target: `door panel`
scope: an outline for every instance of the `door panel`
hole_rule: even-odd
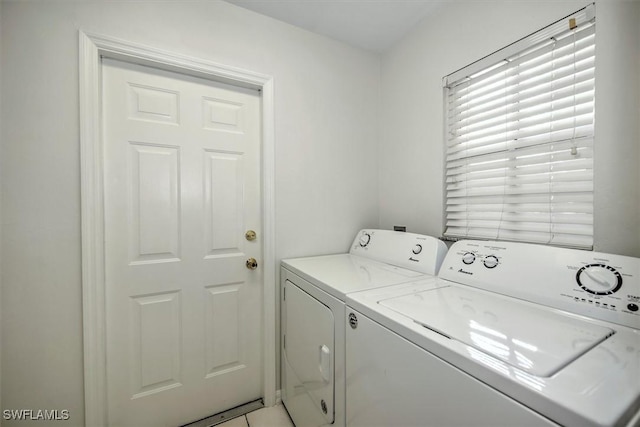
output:
[[[131,172],[128,185],[132,192],[130,204],[131,232],[130,241],[131,263],[138,263],[148,261],[174,261],[179,259],[180,225],[179,221],[180,205],[178,196],[179,186],[179,148],[146,144],[139,144],[131,143],[130,148],[130,168]]]
[[[262,387],[261,321],[262,317],[262,272],[245,268],[245,260],[250,257],[261,260],[260,165],[260,101],[259,92],[113,60],[103,60],[103,73],[106,287],[108,416],[110,426],[174,426],[193,421],[261,397]],[[243,236],[248,228],[256,231],[259,239],[249,242]]]
[[[243,178],[244,174],[243,157],[242,153],[230,153],[211,151],[205,151],[205,192],[206,220],[205,224],[208,247],[207,256],[212,257],[219,255],[237,254],[241,252],[243,236],[242,218],[240,214],[243,208]]]
[[[181,333],[180,326],[181,309],[180,302],[180,295],[177,291],[155,295],[136,297],[131,297],[132,313],[131,324],[132,328],[131,341],[132,359],[133,363],[131,367],[132,393],[133,398],[141,397],[181,385],[180,352]]]
[[[239,340],[239,325],[241,321],[238,316],[238,309],[240,302],[239,292],[241,284],[231,284],[207,287],[206,303],[207,307],[206,317],[207,333],[207,377],[223,374],[231,370],[244,368],[243,357]]]

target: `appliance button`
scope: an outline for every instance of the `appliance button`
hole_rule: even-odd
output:
[[[352,329],[356,329],[358,324],[358,320],[356,315],[354,313],[350,313],[348,317],[348,320],[350,325]]]
[[[627,305],[627,307],[630,311],[635,312],[639,310],[639,306],[637,304],[631,303]]]

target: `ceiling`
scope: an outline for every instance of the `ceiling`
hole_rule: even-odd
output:
[[[347,43],[371,51],[381,53],[391,47],[405,35],[423,18],[440,4],[441,0],[226,0],[227,2],[288,23]]]

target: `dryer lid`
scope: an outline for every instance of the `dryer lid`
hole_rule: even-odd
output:
[[[348,293],[366,290],[411,281],[423,276],[422,273],[402,268],[350,254],[339,254],[322,256],[282,260],[283,266],[343,302]]]
[[[530,374],[542,377],[551,376],[614,333],[612,329],[584,321],[577,317],[541,307],[515,299],[460,286],[445,286],[412,294],[381,300],[379,304],[411,319],[415,322],[450,339],[458,341],[476,350],[471,356],[480,359],[489,355]]]

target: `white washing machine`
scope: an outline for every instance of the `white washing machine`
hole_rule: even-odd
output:
[[[451,246],[437,277],[348,295],[346,317],[352,321],[346,332],[346,425],[350,427],[395,426],[640,426],[640,259],[600,253],[505,242],[460,241]]]
[[[343,254],[283,260],[281,270],[281,341],[282,345],[281,386],[283,403],[297,427],[314,427],[331,425],[343,427],[345,423],[344,341],[345,327],[345,296],[352,292],[392,285],[435,275],[446,254],[446,246],[442,241],[428,236],[383,230],[362,230],[356,236],[348,254]]]

